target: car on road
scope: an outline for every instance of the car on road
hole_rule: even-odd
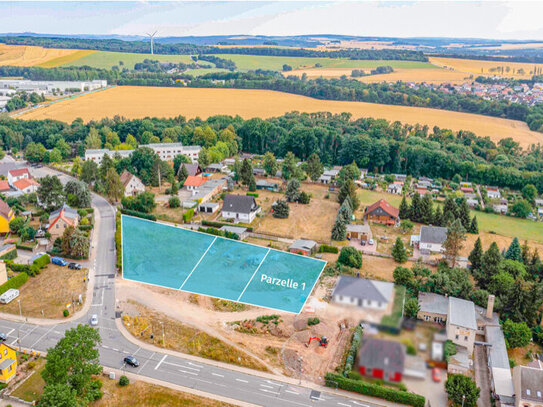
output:
[[[69,265],[68,264],[68,262],[64,259],[61,257],[53,257],[51,260],[52,263],[56,265],[63,266]]]
[[[441,373],[438,368],[433,368],[432,371],[432,380],[435,382],[441,382]]]
[[[68,268],[70,269],[77,270],[81,270],[82,268],[82,266],[80,264],[72,262],[73,263],[69,263]]]
[[[139,365],[139,363],[137,359],[133,356],[128,356],[123,359],[124,363],[130,366],[134,367],[138,367]]]
[[[8,335],[4,333],[0,333],[0,342],[2,342],[6,341],[8,336],[6,336]]]
[[[91,317],[90,321],[90,325],[93,326],[97,326],[98,324],[98,318],[97,314],[93,314]]]

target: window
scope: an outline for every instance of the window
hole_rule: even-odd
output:
[[[6,348],[4,351],[4,355],[7,356],[8,352],[8,351]]]
[[[8,372],[11,372],[12,370],[12,366],[11,364],[8,368]]]
[[[531,393],[530,389],[526,389],[526,393],[529,397],[531,394]]]
[[[459,339],[459,335],[456,335],[455,338],[457,341]]]
[[[468,336],[465,336],[465,341],[468,341]]]

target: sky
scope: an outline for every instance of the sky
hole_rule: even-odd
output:
[[[263,35],[339,34],[365,36],[412,37],[443,37],[536,40],[543,40],[543,1],[371,1],[330,1],[233,1],[152,2],[148,1],[98,2],[0,2],[0,32],[29,32],[53,34],[99,34],[144,35],[148,32],[158,31],[157,36],[180,36],[231,35],[238,34]]]

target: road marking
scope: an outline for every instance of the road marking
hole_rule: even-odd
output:
[[[260,384],[260,386],[272,389],[274,389],[272,386],[264,385],[265,384]]]
[[[217,237],[215,237],[212,242],[208,247],[197,263],[186,278],[179,289],[181,290],[187,281],[198,266],[214,243],[217,239]]]
[[[352,401],[352,403],[359,405],[363,407],[369,407],[368,405],[364,404],[362,404],[356,401]]]
[[[187,361],[187,363],[198,368],[202,368],[205,366],[198,365],[193,363],[189,361]]]
[[[236,378],[235,380],[241,382],[246,383],[250,383],[246,380]]]
[[[199,371],[200,369],[195,368],[183,365],[170,362],[164,362],[164,364],[174,366],[180,368],[184,368],[188,369],[195,370]]]
[[[186,366],[185,366],[179,366],[187,369],[198,371],[199,373],[200,369]]]
[[[153,352],[153,353],[145,362],[139,369],[137,373],[138,374],[140,374],[141,370],[145,367],[148,362],[151,361],[155,354],[155,352]]]
[[[179,369],[180,372],[188,374],[195,375],[197,376],[199,373],[196,373],[183,370]]]
[[[192,379],[195,380],[210,384],[214,384],[212,382],[205,380],[196,378]]]
[[[282,384],[280,383],[273,382],[269,380],[266,380],[266,382],[272,385],[278,386],[282,386]]]
[[[8,337],[13,331],[14,333],[15,328],[11,329],[6,335]]]
[[[30,331],[25,335],[22,337],[20,341],[21,341],[21,344],[24,339],[25,338],[33,332],[40,326],[38,325]]]
[[[141,347],[138,347],[138,348],[133,355],[134,357],[141,349]]]
[[[259,389],[259,390],[264,392],[273,394],[277,395],[281,395],[279,394],[281,393],[272,391],[265,389]]]
[[[248,287],[251,282],[263,263],[271,250],[269,248],[264,257],[254,272],[250,279],[241,293],[238,298],[237,301],[239,301]]]
[[[288,390],[283,390],[287,393],[293,394],[298,395],[299,395],[299,393],[294,391]]]
[[[217,373],[212,373],[212,375],[219,377],[223,377],[225,376]]]
[[[162,359],[159,362],[154,369],[155,370],[157,370],[160,366],[165,360],[167,356],[168,355],[164,355]]]
[[[337,404],[342,406],[351,407],[350,405],[339,402]]]
[[[48,334],[53,330],[54,326],[53,326],[48,330],[37,340],[30,346],[31,349],[39,342]]]

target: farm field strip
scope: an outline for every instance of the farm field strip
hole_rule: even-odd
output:
[[[77,54],[81,50],[71,49],[64,49],[46,48],[35,46],[28,46],[14,45],[0,44],[0,65],[27,66],[33,66],[40,65],[59,58]]]
[[[142,62],[146,59],[158,60],[159,62],[184,63],[189,63],[193,62],[190,55],[167,55],[151,54],[129,53],[102,51],[96,51],[89,55],[84,56],[76,60],[65,63],[64,66],[90,66],[96,68],[109,69],[113,66],[119,65],[122,60],[123,66],[134,70],[134,65],[139,62]],[[205,62],[208,66],[213,64]]]
[[[266,118],[279,116],[291,111],[308,112],[326,112],[337,113],[350,112],[354,118],[371,117],[413,124],[417,123],[455,130],[469,130],[482,137],[487,137],[496,142],[505,137],[512,137],[524,147],[543,142],[543,134],[531,131],[524,122],[479,115],[426,108],[377,104],[361,102],[319,100],[303,96],[273,91],[261,90],[203,88],[175,88],[118,86],[100,92],[62,101],[46,107],[35,109],[17,117],[24,119],[53,119],[70,122],[80,117],[86,122],[114,116],[114,113],[128,118],[161,117],[174,117],[180,114],[188,118],[200,117],[205,118],[215,115],[238,115],[246,119],[257,117]]]
[[[509,72],[504,71],[503,76],[507,77],[524,78],[526,79],[532,77],[531,71],[533,71],[534,67],[543,68],[543,64],[524,63],[503,61],[491,61],[454,58],[430,57],[429,59],[432,64],[461,72],[472,73],[478,75],[493,75],[498,74],[502,75],[501,72],[490,72],[491,68],[501,67],[510,68]],[[517,71],[522,68],[525,72],[524,74],[518,74]]]

